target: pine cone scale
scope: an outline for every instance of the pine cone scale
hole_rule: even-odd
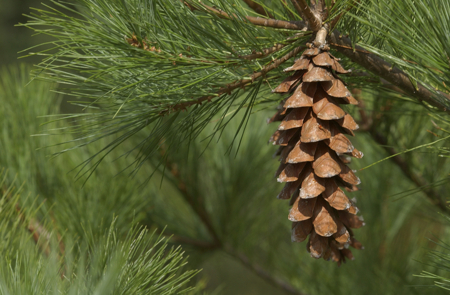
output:
[[[313,106],[313,101],[314,95],[316,92],[317,87],[317,83],[301,83],[299,87],[297,87],[292,96],[287,99],[284,105],[285,108],[292,108],[309,107]]]
[[[282,121],[278,128],[278,130],[285,130],[302,127],[302,126],[307,115],[309,110],[308,108],[295,108],[297,109],[292,109],[289,113]]]
[[[331,67],[334,65],[334,59],[326,52],[319,54],[311,59],[316,66]]]
[[[294,222],[299,221],[303,221],[312,218],[317,198],[307,199],[301,199],[298,195],[295,201],[290,210],[288,217],[289,220]]]
[[[287,163],[289,163],[310,162],[314,160],[314,158],[318,142],[308,143],[306,143],[299,141],[289,153],[286,159]]]

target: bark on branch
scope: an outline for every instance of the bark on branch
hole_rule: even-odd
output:
[[[295,8],[308,24],[309,29],[314,32],[317,32],[322,26],[322,20],[317,16],[314,13],[307,3],[306,0],[291,0]]]
[[[257,13],[273,19],[274,17],[274,16],[265,10],[264,7],[257,3],[251,0],[243,0],[247,5]]]
[[[304,22],[300,21],[286,21],[267,18],[254,17],[250,16],[245,16],[246,20],[255,25],[276,28],[280,29],[301,30],[306,30],[306,26]],[[199,6],[208,11],[213,13],[221,18],[228,19],[238,19],[238,15],[233,15],[231,16],[227,13],[223,11],[206,5],[200,2]],[[188,7],[192,7],[194,5],[190,3]]]
[[[288,45],[284,44],[277,44],[272,47],[263,49],[262,52],[255,52],[251,54],[242,56],[239,56],[240,58],[248,60],[252,60],[254,59],[261,58],[265,57],[270,54],[278,51]]]
[[[425,102],[432,106],[433,106],[444,112],[450,113],[450,111],[445,104],[442,104],[436,97],[438,94],[450,100],[450,96],[444,93],[437,91],[437,95],[429,90],[422,84],[418,83],[418,89],[416,89],[409,79],[408,75],[398,68],[391,65],[391,64],[374,54],[363,53],[364,49],[360,46],[356,46],[356,51],[352,51],[352,43],[349,38],[341,36],[340,31],[334,30],[330,36],[330,45],[356,63],[378,76],[384,79],[390,83],[398,87],[408,95],[415,98],[421,102]]]

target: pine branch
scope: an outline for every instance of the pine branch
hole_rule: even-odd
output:
[[[245,267],[249,269],[257,275],[273,285],[282,289],[290,294],[299,295],[306,295],[306,293],[301,292],[296,289],[288,283],[280,279],[275,277],[271,274],[266,271],[258,265],[251,262],[249,258],[243,254],[234,252],[232,249],[227,249],[226,252],[227,253],[241,262]]]
[[[277,44],[272,47],[263,49],[262,52],[255,52],[251,54],[242,56],[240,56],[238,57],[244,59],[248,60],[252,60],[265,57],[272,53],[273,53],[277,52],[286,46],[288,45],[286,44]]]
[[[273,19],[274,17],[274,16],[265,10],[264,7],[257,3],[251,0],[243,0],[247,5],[257,13]]]
[[[171,178],[172,182],[176,187],[187,202],[200,219],[210,234],[213,238],[214,242],[210,243],[172,234],[163,234],[171,236],[172,239],[183,244],[187,244],[205,250],[221,250],[230,255],[235,259],[239,261],[247,268],[263,279],[291,294],[298,295],[305,295],[305,293],[300,292],[287,282],[273,276],[273,275],[257,265],[252,263],[248,257],[241,253],[239,253],[229,245],[224,246],[212,224],[211,219],[204,206],[201,205],[201,202],[196,201],[194,196],[191,196],[187,188],[187,184],[182,178],[179,172],[176,164],[171,162],[166,158],[165,164],[166,168],[170,170]],[[162,154],[166,153],[162,150]]]
[[[237,253],[235,250],[228,246],[224,249],[214,244],[196,240],[182,236],[177,235],[173,234],[164,234],[162,235],[169,237],[174,241],[182,244],[194,246],[195,247],[207,251],[220,249],[222,250],[233,258],[237,260],[245,267],[266,281],[290,294],[299,295],[307,295],[304,293],[299,291],[287,282],[275,277],[271,274],[258,265],[251,262],[248,257],[241,253]]]
[[[450,111],[445,104],[438,101],[435,94],[422,84],[418,82],[416,89],[409,79],[408,75],[398,68],[393,66],[381,58],[374,54],[360,53],[360,50],[364,50],[362,47],[355,45],[356,51],[352,51],[352,41],[347,37],[341,36],[340,31],[334,30],[330,36],[330,45],[356,63],[378,76],[384,79],[390,83],[398,87],[408,95],[415,98],[421,102],[425,102],[441,111],[446,112],[450,114]],[[436,91],[438,95],[443,96],[450,100],[450,95],[437,91]]]
[[[319,11],[324,11],[322,10],[326,9],[326,5],[325,0],[317,0],[319,1],[318,8],[321,10]]]
[[[300,15],[304,17],[304,19],[308,24],[310,30],[316,32],[320,29],[322,25],[321,21],[314,13],[306,2],[305,0],[291,0],[293,5]]]
[[[313,9],[317,14],[321,15],[324,11],[326,9],[326,5],[325,0],[311,0],[311,4]],[[323,19],[325,19],[324,17]]]
[[[304,45],[296,48],[281,58],[275,61],[269,65],[265,67],[259,72],[252,74],[249,79],[245,79],[238,81],[234,82],[223,87],[214,95],[204,96],[192,101],[180,103],[172,106],[167,110],[160,112],[160,115],[165,115],[170,113],[176,111],[182,110],[193,105],[200,104],[206,101],[210,101],[214,98],[226,93],[230,93],[234,90],[238,88],[243,87],[248,84],[253,82],[258,79],[265,76],[268,72],[276,68],[291,58],[295,56],[300,52],[305,49]]]
[[[410,180],[419,188],[424,187],[423,192],[433,205],[437,206],[442,212],[446,213],[450,213],[450,209],[446,201],[442,199],[440,194],[435,190],[429,187],[431,185],[419,174],[414,172],[407,161],[400,155],[390,158],[392,162],[396,164],[401,170],[406,177]],[[379,144],[384,147],[385,151],[390,155],[394,155],[398,153],[393,147],[386,146],[388,143],[386,138],[380,133],[372,130],[371,134],[375,141]]]
[[[286,21],[268,18],[264,18],[248,16],[244,17],[251,23],[258,26],[269,27],[281,29],[300,30],[304,30],[306,26],[303,21]],[[221,18],[228,19],[237,19],[240,18],[236,15],[231,16],[227,13],[223,11],[209,6],[202,3],[199,3],[201,7],[214,14]],[[194,5],[188,3],[190,9],[193,10],[192,8]],[[195,8],[198,9],[200,8]]]
[[[307,23],[308,21],[303,11],[300,7],[299,2],[298,4],[297,0],[291,0],[291,2],[293,5],[298,14],[302,17],[302,19],[306,21]]]
[[[210,235],[213,239],[213,243],[208,245],[208,248],[212,249],[216,249],[222,247],[222,243],[213,225],[205,207],[202,205],[203,201],[201,200],[196,200],[195,196],[192,196],[189,192],[186,184],[180,175],[177,166],[173,163],[166,157],[165,161],[165,165],[170,171],[172,176],[173,182],[181,194],[184,199],[199,218],[200,219]],[[163,156],[167,152],[162,151]]]
[[[445,200],[442,199],[440,194],[430,186],[430,184],[419,174],[414,172],[410,164],[400,155],[398,155],[389,159],[398,166],[405,176],[411,181],[419,188],[424,188],[422,191],[430,201],[434,205],[438,207],[442,212],[446,213],[450,213],[450,208]],[[388,140],[384,135],[377,131],[375,126],[371,117],[367,115],[364,109],[364,105],[362,101],[360,101],[360,110],[359,110],[361,118],[361,129],[369,132],[369,133],[376,142],[385,149],[386,152],[391,156],[398,154],[398,152],[395,148],[388,146]]]
[[[329,11],[326,5],[325,0],[318,0],[318,2],[315,9],[316,13],[320,15],[323,21],[327,19],[329,15]]]

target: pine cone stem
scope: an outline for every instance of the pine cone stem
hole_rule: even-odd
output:
[[[316,47],[320,48],[324,46],[326,44],[326,40],[328,32],[327,26],[324,26],[317,32],[316,37],[313,43]]]

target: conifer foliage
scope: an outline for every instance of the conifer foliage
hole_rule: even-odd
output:
[[[360,250],[363,246],[354,238],[352,228],[358,228],[364,225],[362,218],[357,216],[358,210],[353,201],[348,198],[340,186],[349,191],[355,191],[360,180],[346,164],[349,162],[346,155],[361,159],[363,154],[354,147],[344,134],[354,135],[353,131],[359,127],[352,117],[341,108],[338,104],[358,104],[336,73],[344,74],[348,72],[339,64],[339,60],[329,53],[329,46],[319,41],[309,45],[293,66],[286,68],[285,71],[294,73],[283,81],[273,92],[290,94],[280,105],[278,111],[268,122],[282,121],[270,140],[275,145],[280,146],[276,154],[280,156],[280,165],[276,174],[278,182],[286,182],[285,186],[278,196],[279,199],[290,199],[291,208],[288,219],[292,222],[292,241],[301,242],[309,236],[307,248],[312,257],[335,261],[339,264],[347,258],[354,259],[348,245]]]
[[[75,8],[63,0],[51,0],[55,8],[34,11],[26,25],[39,33],[51,36],[53,48],[36,53],[45,59],[37,66],[39,77],[66,85],[61,91],[84,99],[79,103],[88,111],[63,117],[73,123],[60,129],[75,136],[60,153],[108,139],[107,144],[90,154],[79,170],[88,176],[110,152],[127,142],[137,143],[124,154],[136,156],[131,165],[134,174],[159,154],[162,145],[167,148],[167,155],[195,140],[211,122],[214,127],[208,136],[222,135],[226,126],[242,109],[245,113],[232,142],[247,125],[248,117],[256,106],[275,106],[281,99],[270,92],[272,85],[278,85],[285,75],[281,70],[285,63],[304,51],[294,64],[284,71],[292,74],[273,91],[286,96],[270,122],[282,122],[270,140],[280,147],[277,153],[281,163],[275,177],[286,185],[277,197],[290,200],[289,220],[293,222],[292,241],[307,241],[307,248],[313,257],[333,260],[339,264],[354,257],[347,246],[359,249],[363,247],[353,236],[353,230],[364,225],[354,201],[347,194],[358,189],[359,179],[348,166],[350,157],[361,158],[361,154],[346,137],[359,127],[344,105],[358,104],[338,75],[348,73],[330,52],[330,47],[352,61],[358,69],[352,77],[365,87],[376,84],[388,85],[394,100],[401,96],[422,104],[434,112],[450,112],[448,62],[448,32],[447,23],[450,7],[446,2],[433,1],[345,0],[293,0],[289,1],[195,0],[76,0]],[[368,115],[368,120],[358,119],[380,145],[387,146],[387,142],[374,131],[381,116]],[[427,183],[397,162],[405,174],[419,187],[426,187]],[[439,194],[430,194],[430,199],[447,209]],[[440,26],[435,26],[435,15],[440,17]],[[390,159],[397,153],[389,149]]]

